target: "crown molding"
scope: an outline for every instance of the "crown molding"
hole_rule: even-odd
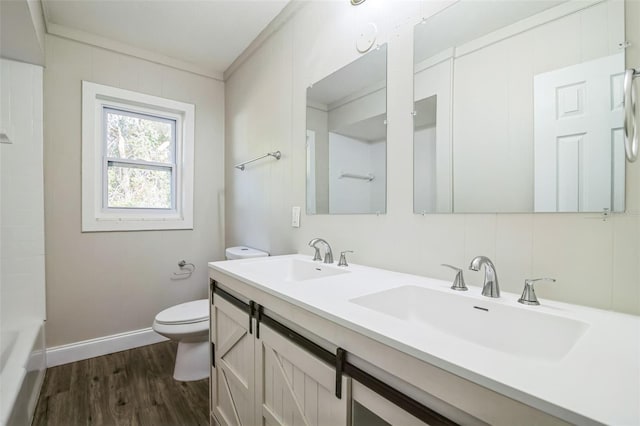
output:
[[[223,73],[185,61],[177,59],[144,49],[139,48],[107,38],[57,24],[51,22],[46,19],[46,28],[48,34],[94,46],[118,53],[142,59],[151,62],[217,80],[223,81]],[[48,16],[46,5],[44,8],[45,18]]]

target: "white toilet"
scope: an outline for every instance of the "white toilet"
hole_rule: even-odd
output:
[[[170,339],[178,341],[178,346],[173,376],[176,381],[191,381],[204,379],[209,376],[209,310],[208,299],[202,299],[173,306],[164,310],[157,314],[152,326],[154,331]],[[266,252],[247,247],[239,246],[226,249],[226,258],[230,260],[235,259],[242,259],[269,256]]]

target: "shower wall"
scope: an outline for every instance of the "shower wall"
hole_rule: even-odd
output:
[[[1,145],[0,183],[0,229],[2,243],[0,249],[1,265],[1,327],[15,328],[21,323],[45,319],[44,239],[43,154],[42,82],[43,76],[43,67],[1,59],[2,103],[0,127],[4,127],[12,143]]]
[[[2,416],[0,423],[15,424],[27,424],[34,407],[44,370],[44,342],[43,329],[45,314],[43,165],[43,67],[8,60],[0,59],[0,133],[6,135],[0,144],[0,323],[2,354],[2,367],[0,371],[0,399]]]

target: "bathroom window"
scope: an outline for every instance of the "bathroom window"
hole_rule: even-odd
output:
[[[88,82],[83,82],[82,155],[82,232],[172,229],[193,229],[193,163],[194,105]]]

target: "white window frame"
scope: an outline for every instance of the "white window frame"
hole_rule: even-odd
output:
[[[82,232],[193,229],[193,200],[195,105],[89,82],[83,80],[82,85]],[[106,115],[105,108],[119,110],[129,113],[148,115],[175,121],[175,148],[172,178],[172,209],[146,208],[108,208],[107,203],[107,165],[109,161],[132,163],[128,160],[107,159],[106,154],[106,139],[104,122]]]

